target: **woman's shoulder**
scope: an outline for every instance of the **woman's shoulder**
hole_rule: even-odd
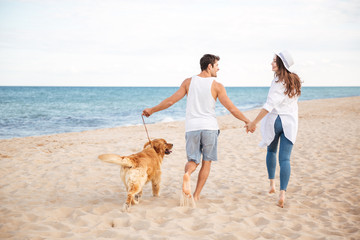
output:
[[[272,81],[271,85],[273,86],[274,85],[280,86],[283,85],[283,81],[282,81],[277,77],[275,77]]]
[[[285,86],[283,81],[279,80],[278,77],[275,77],[272,82],[271,85],[271,89],[275,90],[279,90],[284,91]]]

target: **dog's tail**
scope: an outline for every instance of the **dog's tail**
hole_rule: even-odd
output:
[[[114,154],[104,154],[97,157],[104,162],[112,163],[120,165],[124,167],[131,167],[134,165],[128,157],[124,157]]]

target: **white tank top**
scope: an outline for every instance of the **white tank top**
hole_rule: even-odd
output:
[[[186,111],[185,130],[186,132],[200,130],[217,130],[219,129],[216,117],[215,108],[216,101],[212,95],[211,88],[213,81],[217,78],[213,77],[204,78],[197,76],[193,76],[190,83],[189,90],[187,98]]]

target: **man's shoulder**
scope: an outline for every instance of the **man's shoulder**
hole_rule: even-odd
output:
[[[219,82],[215,79],[213,82],[213,87],[218,90],[222,89],[223,88],[224,88],[223,84]]]
[[[182,83],[180,87],[180,89],[184,89],[186,93],[188,92],[191,81],[192,78],[186,78]]]
[[[186,78],[183,82],[182,84],[186,86],[189,86],[191,81],[192,77],[188,78]]]

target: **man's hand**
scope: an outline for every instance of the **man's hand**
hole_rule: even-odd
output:
[[[147,116],[145,117],[150,117],[148,116],[152,115],[152,113],[151,108],[146,108],[145,110],[144,108],[142,115]]]

